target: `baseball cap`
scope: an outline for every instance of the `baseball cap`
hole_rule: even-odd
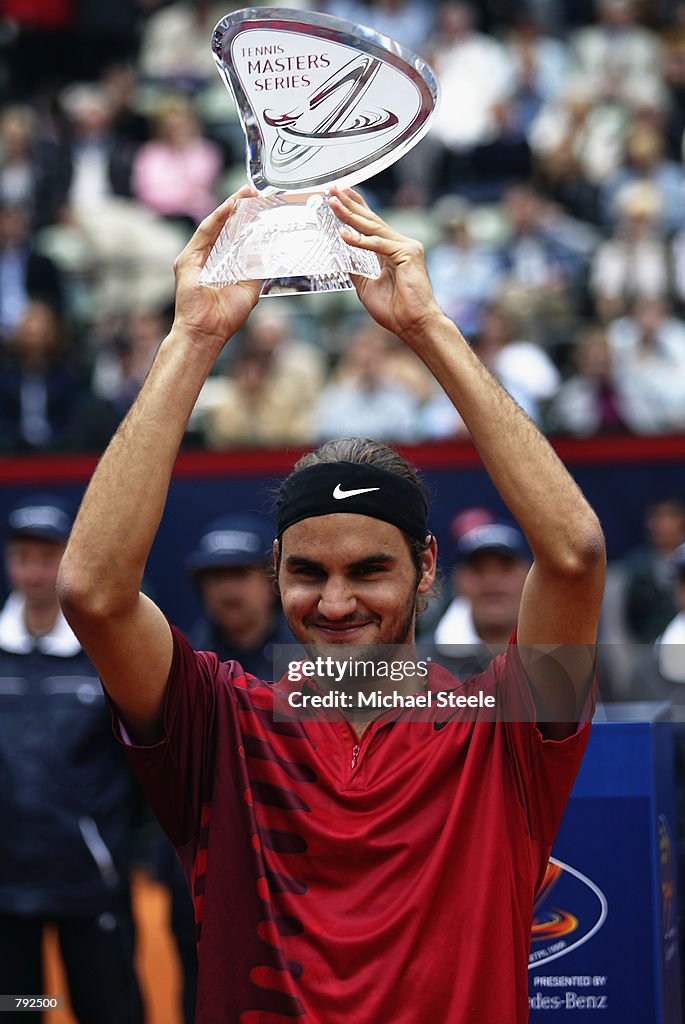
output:
[[[186,558],[185,569],[191,573],[213,568],[262,564],[270,558],[276,528],[267,518],[255,513],[248,514],[231,514],[220,517],[209,523],[199,540],[196,549]]]
[[[484,551],[492,551],[530,562],[531,556],[530,550],[523,534],[513,526],[504,523],[490,522],[473,527],[462,534],[457,543],[456,548],[457,557],[459,561],[464,561]]]
[[[34,537],[64,543],[68,540],[73,521],[73,515],[61,500],[51,495],[42,495],[25,499],[16,505],[9,514],[7,522],[7,533],[9,537],[23,536]]]

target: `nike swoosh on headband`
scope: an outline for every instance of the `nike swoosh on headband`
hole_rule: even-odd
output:
[[[354,489],[343,491],[340,484],[337,484],[333,492],[333,498],[339,500],[362,494],[380,490],[380,487],[373,487]]]

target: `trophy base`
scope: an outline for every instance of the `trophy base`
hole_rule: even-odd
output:
[[[349,246],[340,235],[340,222],[330,208],[327,195],[323,193],[283,193],[273,196],[257,196],[238,200],[235,211],[222,230],[200,274],[200,283],[214,288],[247,280],[262,280],[261,296],[339,291],[353,288],[350,274],[373,278],[380,275],[380,265],[374,252]]]

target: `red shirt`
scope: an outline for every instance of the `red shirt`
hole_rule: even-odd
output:
[[[273,721],[273,685],[245,675],[235,662],[220,663],[214,654],[194,652],[180,632],[174,631],[174,655],[166,701],[164,741],[149,747],[127,746],[128,754],[150,802],[178,850],[193,890],[200,956],[197,1024],[521,1024],[528,1020],[527,968],[535,892],[543,880],[551,847],[589,735],[589,722],[564,741],[545,741],[533,723],[533,700],[514,644],[483,673],[461,684],[438,665],[430,668],[429,690],[491,693],[496,699],[496,712],[445,710],[446,725],[413,720],[411,711],[393,712],[368,727],[360,741],[346,721]]]

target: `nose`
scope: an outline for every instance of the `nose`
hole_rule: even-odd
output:
[[[343,579],[329,576],[323,585],[317,608],[320,616],[331,622],[347,618],[356,611],[357,601],[349,582]]]

